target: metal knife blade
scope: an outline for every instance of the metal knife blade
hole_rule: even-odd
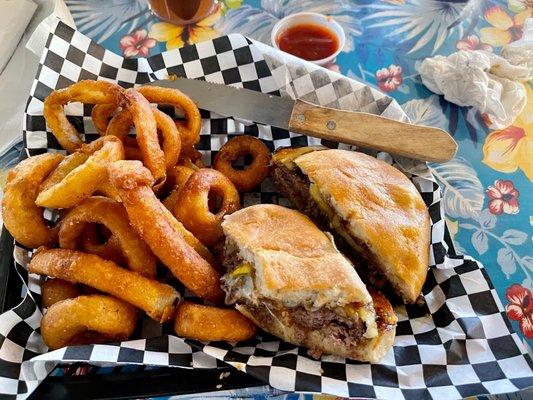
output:
[[[291,99],[262,93],[248,89],[232,87],[210,82],[181,78],[177,78],[173,80],[162,80],[151,82],[150,85],[172,88],[178,89],[193,99],[200,108],[218,113],[225,116],[230,116],[289,130],[289,122],[295,101]]]

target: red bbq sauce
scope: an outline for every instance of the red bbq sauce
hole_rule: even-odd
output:
[[[291,54],[303,59],[310,61],[320,60],[329,56],[336,52],[339,46],[339,42],[334,32],[323,26],[315,24],[301,24],[292,26],[284,30],[277,35],[276,40],[279,48],[283,51]]]

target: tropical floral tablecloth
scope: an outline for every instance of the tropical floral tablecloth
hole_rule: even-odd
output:
[[[374,1],[330,0],[221,0],[213,14],[193,25],[176,26],[160,21],[151,14],[146,0],[65,0],[79,30],[113,51],[128,57],[143,57],[190,43],[195,43],[232,32],[238,32],[269,44],[271,28],[281,18],[294,12],[313,11],[333,16],[345,29],[347,40],[343,51],[329,68],[376,86],[396,99],[402,106],[413,122],[442,128],[450,132],[460,145],[456,158],[445,164],[431,164],[431,168],[442,187],[447,220],[457,248],[483,262],[500,296],[514,327],[528,345],[533,337],[533,91],[531,85],[527,86],[528,102],[526,109],[509,128],[493,131],[488,129],[481,114],[472,109],[459,107],[428,91],[420,80],[415,67],[423,58],[439,54],[447,55],[459,49],[468,50],[479,49],[499,53],[501,46],[521,38],[525,20],[533,15],[533,0],[378,0]]]

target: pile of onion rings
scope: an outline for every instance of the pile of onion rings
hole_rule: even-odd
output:
[[[176,228],[179,223],[157,198],[151,188],[153,178],[148,170],[138,161],[119,161],[112,164],[109,168],[109,174],[111,182],[117,190],[129,216],[130,223],[140,236],[150,247],[155,254],[186,287],[198,296],[213,302],[221,302],[224,296],[219,283],[220,275],[187,241],[182,233],[183,229]],[[153,219],[157,220],[157,224],[150,223]]]
[[[129,89],[105,81],[81,81],[64,89],[53,91],[44,101],[44,114],[48,127],[69,155],[51,153],[30,157],[9,172],[2,202],[3,222],[20,245],[36,250],[28,267],[29,272],[45,276],[41,289],[43,306],[47,310],[41,322],[43,340],[52,349],[72,344],[95,343],[129,338],[135,328],[140,310],[161,324],[174,320],[174,330],[180,336],[202,340],[245,340],[256,334],[255,326],[234,309],[211,307],[185,302],[179,306],[181,295],[172,285],[176,282],[155,266],[164,266],[193,294],[212,303],[222,303],[224,295],[220,285],[223,233],[220,227],[223,217],[240,208],[240,192],[251,190],[265,178],[270,158],[268,150],[258,139],[242,136],[231,140],[222,147],[215,160],[215,170],[205,166],[201,151],[194,148],[200,141],[201,115],[193,101],[177,90],[152,86]],[[68,120],[63,107],[70,102],[93,104],[91,115],[95,128],[101,137],[89,144]],[[240,172],[231,165],[238,157],[252,155],[253,164]],[[185,118],[176,120],[159,109],[155,105],[170,105]],[[42,215],[45,208],[52,210],[51,222]]]

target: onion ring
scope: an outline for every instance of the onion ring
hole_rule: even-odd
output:
[[[123,90],[120,86],[104,81],[82,80],[66,88],[54,91],[44,100],[44,116],[47,124],[58,141],[67,152],[71,153],[83,145],[83,141],[80,134],[68,120],[64,112],[63,106],[70,102],[74,102],[78,101],[83,103],[98,104],[103,104],[108,103],[117,104],[121,93]]]
[[[48,153],[28,158],[21,162],[8,173],[2,201],[2,214],[4,225],[14,238],[23,245],[30,248],[36,248],[42,245],[51,245],[57,242],[58,228],[50,228],[43,216],[43,209],[34,203],[38,196],[39,186],[45,179],[60,163],[65,157],[59,154]]]
[[[109,166],[109,174],[111,182],[119,192],[122,201],[127,211],[131,225],[148,245],[154,253],[186,287],[198,296],[214,302],[222,302],[224,295],[220,287],[220,274],[191,246],[183,233],[184,228],[161,203],[150,188],[153,179],[148,170],[138,161],[118,161]]]
[[[128,339],[134,331],[137,320],[137,313],[135,308],[129,304],[113,297],[102,295],[85,295],[55,303],[50,307],[41,320],[41,334],[45,343],[52,350],[75,344],[102,343],[114,341],[122,341]]]
[[[48,279],[42,283],[41,288],[42,301],[43,307],[48,308],[54,304],[60,301],[76,297],[80,295],[80,292],[73,283],[60,279]]]
[[[260,184],[265,179],[268,174],[270,159],[270,152],[266,145],[260,140],[251,136],[244,135],[238,136],[230,140],[221,147],[214,160],[213,168],[221,172],[229,178],[240,192],[246,192],[251,190]],[[252,164],[243,170],[237,170],[233,168],[232,163],[240,156],[250,155],[254,158]]]
[[[116,239],[125,258],[129,269],[149,278],[155,278],[156,272],[156,259],[149,248],[131,228],[126,211],[121,204],[113,200],[103,197],[95,196],[85,200],[67,214],[60,223],[59,238],[60,247],[75,250],[77,247],[77,240],[84,231],[87,223],[98,223],[104,225]]]
[[[158,131],[163,139],[161,147],[165,158],[165,164],[167,169],[177,164],[180,155],[181,147],[181,141],[178,129],[171,118],[166,114],[158,109],[152,109],[157,126]],[[107,128],[106,135],[113,135],[122,139],[126,147],[134,147],[133,145],[127,144],[125,140],[133,125],[133,120],[130,112],[126,109],[121,111],[112,118]],[[136,159],[138,156],[130,150],[130,155],[134,154]]]
[[[170,88],[166,88],[155,86],[146,85],[137,89],[150,103],[167,104],[180,108],[185,112],[186,122],[176,121],[180,133],[182,146],[187,147],[192,146],[198,142],[200,138],[201,122],[201,117],[199,109],[193,101],[179,90]]]
[[[159,322],[166,322],[172,318],[176,306],[180,299],[179,293],[171,286],[145,277],[135,272],[124,269],[112,262],[94,255],[66,249],[43,249],[34,254],[28,266],[29,272],[66,280],[73,283],[82,283],[119,298],[143,310],[153,319]]]
[[[202,159],[202,153],[193,147],[189,147],[182,150],[178,164],[194,170],[197,170],[206,167]]]
[[[174,322],[174,331],[178,336],[201,341],[225,341],[232,342],[243,341],[254,337],[257,331],[257,327],[247,318],[235,309],[227,309],[196,304],[191,302],[183,301],[179,306],[176,313],[176,318]]]
[[[76,151],[63,159],[55,169],[49,175],[41,184],[39,188],[39,192],[43,192],[56,185],[60,182],[72,171],[81,165],[85,163],[90,156],[91,155],[87,152]]]
[[[126,146],[124,148],[125,155],[125,159],[128,160],[135,160],[142,161],[142,155],[138,147]]]
[[[162,202],[165,207],[172,212],[178,199],[179,193],[183,188],[190,176],[196,171],[192,169],[184,166],[175,166],[168,171],[168,177],[167,182],[172,189],[166,198]]]
[[[94,125],[97,131],[101,136],[105,135],[109,123],[113,115],[117,110],[117,104],[108,103],[110,104],[97,104],[92,108],[91,113],[91,117]]]
[[[140,93],[133,89],[124,90],[124,100],[121,105],[126,106],[130,113],[136,130],[136,137],[137,143],[143,158],[143,163],[150,171],[154,179],[154,190],[157,190],[164,182],[166,178],[166,172],[165,155],[159,143],[158,137],[156,120],[149,103]]]
[[[121,266],[125,261],[124,255],[117,237],[110,235],[105,241],[99,240],[99,234],[97,231],[97,224],[89,223],[84,228],[84,229],[78,240],[78,244],[79,250],[96,255],[102,258],[113,262]]]
[[[124,139],[130,133],[133,126],[134,125],[132,116],[127,108],[116,113],[110,120],[104,135],[110,135],[119,137],[120,139]]]
[[[191,176],[179,194],[173,213],[180,222],[203,243],[208,246],[215,244],[223,235],[221,224],[225,215],[230,214],[240,208],[240,200],[238,192],[230,180],[220,172],[212,169],[200,169]],[[219,210],[214,214],[210,211],[209,204],[209,194],[212,193],[221,197],[221,205]]]
[[[118,138],[112,136],[100,138],[89,144],[85,145],[77,152],[66,158],[58,168],[58,172],[51,175],[43,185],[43,189],[36,199],[36,204],[43,207],[56,208],[70,208],[78,204],[103,186],[106,182],[108,177],[107,166],[110,162],[123,159],[124,155],[122,143]]]

